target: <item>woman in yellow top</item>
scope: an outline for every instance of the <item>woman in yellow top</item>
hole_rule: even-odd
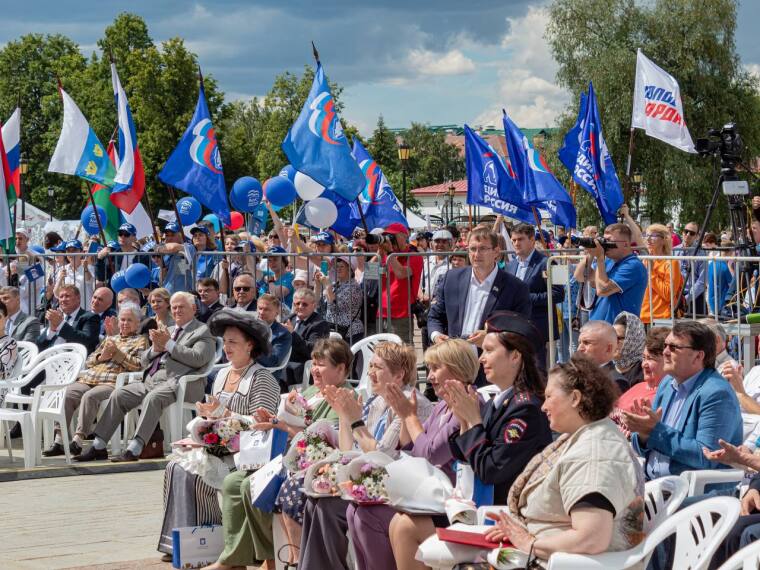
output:
[[[650,276],[649,285],[645,293],[640,314],[641,321],[646,324],[651,324],[654,319],[669,319],[673,317],[671,307],[676,307],[684,284],[678,261],[674,260],[646,260],[645,262]],[[646,241],[650,256],[672,256],[672,244],[668,228],[661,224],[652,224],[647,228]]]

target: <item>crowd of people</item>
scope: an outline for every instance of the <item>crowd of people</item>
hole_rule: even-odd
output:
[[[545,562],[555,552],[590,554],[628,549],[642,541],[644,482],[690,470],[760,465],[753,452],[760,438],[742,414],[760,413],[760,366],[745,371],[722,322],[733,295],[745,295],[729,249],[710,252],[718,243],[729,248],[731,241],[706,232],[701,250],[695,249],[700,227],[687,222],[680,237],[671,226],[653,224],[642,231],[623,206],[620,223],[581,231],[588,240],[580,251],[570,233],[540,230],[530,225],[481,224],[466,230],[450,227],[412,234],[401,224],[344,239],[326,230],[306,238],[271,211],[274,226],[268,233],[220,232],[211,223],[194,226],[186,237],[178,223],[167,223],[160,243],[142,247],[131,223],[120,226],[117,240],[99,249],[49,233],[43,247],[30,243],[25,229],[16,230],[17,255],[0,270],[0,379],[17,371],[18,341],[34,342],[41,350],[63,343],[81,343],[88,355],[84,369],[64,393],[67,426],[78,412],[76,428],[67,442],[60,428],[44,457],[72,454],[77,462],[109,459],[108,445],[130,414],[136,414],[135,429],[124,433],[126,444],[110,461],[131,462],[163,454],[162,412],[177,400],[182,376],[201,375],[181,391],[198,418],[246,417],[258,431],[282,430],[290,443],[301,441],[308,426],[286,421],[278,414],[281,398],[308,402],[311,423],[325,420],[333,426],[337,451],[423,458],[456,484],[456,464],[467,464],[481,484],[492,487],[495,525],[491,535]],[[212,570],[236,569],[257,564],[273,569],[275,524],[283,528],[287,564],[304,568],[414,569],[426,567],[417,557],[418,547],[449,521],[445,515],[416,515],[384,505],[370,505],[304,493],[305,470],[288,473],[271,513],[251,504],[251,469],[236,465],[231,454],[215,459],[216,481],[209,479],[197,447],[176,446],[165,473],[164,518],[157,550],[171,558],[173,528],[221,523],[225,548]],[[760,535],[760,483],[756,478],[742,502],[745,516],[714,558],[715,565]],[[140,289],[112,287],[111,276],[138,262],[151,269],[150,285]],[[376,332],[395,333],[402,341],[378,343],[369,363],[357,363],[349,347]],[[569,266],[566,282],[546,279],[554,263]],[[141,379],[117,387],[118,375],[139,372]],[[43,262],[45,274],[36,280],[25,268]],[[356,372],[366,367],[367,385],[359,395]],[[46,379],[40,374],[21,389],[27,394]],[[718,484],[709,494],[733,494],[735,487]],[[760,243],[760,220],[750,230]]]

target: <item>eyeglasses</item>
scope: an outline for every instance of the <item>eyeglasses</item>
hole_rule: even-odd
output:
[[[248,292],[253,288],[250,286],[237,286],[232,289],[236,292]]]
[[[697,232],[692,230],[686,229],[683,230],[684,234],[691,235],[697,235]]]
[[[270,236],[269,234],[268,239],[279,239],[279,236],[275,234],[271,235]]]
[[[493,248],[491,247],[468,247],[468,252],[472,254],[478,254],[486,252],[493,250]]]
[[[697,350],[693,347],[691,346],[684,346],[678,345],[671,343],[666,342],[665,344],[664,342],[664,348],[666,348],[672,351],[677,351],[685,349]]]

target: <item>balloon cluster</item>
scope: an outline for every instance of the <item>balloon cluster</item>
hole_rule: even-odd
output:
[[[114,273],[111,279],[111,288],[117,293],[126,288],[131,288],[140,289],[148,286],[151,278],[151,271],[145,264],[139,263],[134,263],[125,270]]]

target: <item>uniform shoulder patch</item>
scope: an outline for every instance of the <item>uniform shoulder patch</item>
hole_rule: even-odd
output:
[[[517,392],[514,397],[515,403],[526,404],[532,402],[532,397],[530,393],[526,392]]]
[[[505,443],[510,444],[518,442],[523,436],[527,428],[527,423],[521,419],[511,419],[505,427],[504,436]]]

